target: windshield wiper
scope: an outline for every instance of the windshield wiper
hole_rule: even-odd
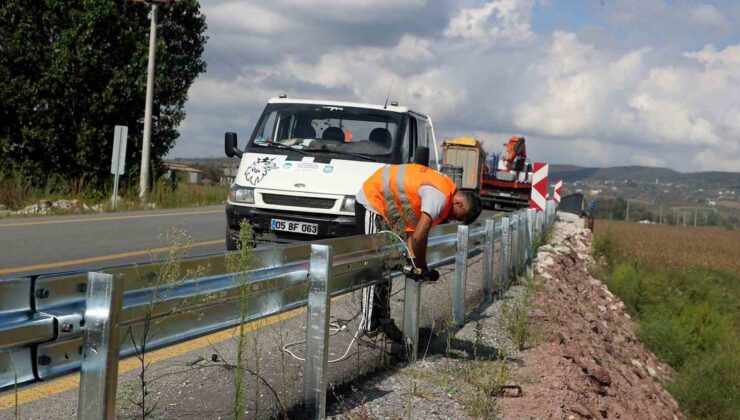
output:
[[[328,148],[325,144],[321,148],[317,149],[310,149],[311,152],[317,152],[332,153],[336,154],[356,157],[364,159],[371,161],[376,161],[376,159],[372,157],[366,155],[355,153],[337,150]]]
[[[304,151],[299,149],[296,149],[291,146],[284,145],[280,143],[268,142],[264,142],[266,143],[255,143],[261,147],[268,147],[294,151],[302,155],[306,156],[309,154]]]

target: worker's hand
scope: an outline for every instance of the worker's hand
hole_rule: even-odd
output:
[[[441,274],[437,271],[438,270],[425,268],[422,272],[420,276],[421,277],[421,281],[426,281],[435,282],[439,279],[440,275]]]
[[[418,267],[415,269],[410,266],[409,265],[409,269],[405,273],[408,277],[420,282],[435,282],[439,279],[440,275],[438,271],[433,269],[429,269],[427,266],[422,267]]]

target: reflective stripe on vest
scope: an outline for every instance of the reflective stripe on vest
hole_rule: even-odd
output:
[[[418,223],[418,219],[411,206],[408,198],[406,194],[405,189],[404,178],[407,165],[400,165],[397,172],[396,177],[396,182],[398,190],[398,196],[401,206],[401,210],[406,221],[411,223],[415,225]]]
[[[448,177],[436,171],[417,164],[404,164],[400,165],[387,165],[379,169],[363,183],[363,191],[370,207],[383,216],[393,230],[403,229],[406,233],[413,231],[421,216],[421,198],[418,193],[422,186],[427,185],[434,187],[446,196],[447,202],[442,212],[432,222],[433,227],[447,218],[452,207],[452,198],[456,190],[454,182]],[[401,224],[405,226],[397,226]]]

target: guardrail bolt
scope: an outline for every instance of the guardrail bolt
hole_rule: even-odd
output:
[[[61,331],[65,333],[69,333],[73,331],[73,325],[69,323],[63,323],[61,326]]]
[[[46,355],[41,355],[43,356],[39,356],[37,360],[38,365],[45,366],[50,364],[51,363],[51,359],[50,357]]]
[[[35,295],[37,298],[42,299],[48,298],[49,294],[49,292],[47,289],[43,288],[38,288],[40,289],[36,290]]]

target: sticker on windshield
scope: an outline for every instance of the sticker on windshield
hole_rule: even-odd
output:
[[[250,184],[255,185],[261,181],[267,174],[270,171],[277,168],[277,164],[274,162],[276,158],[271,158],[266,157],[262,158],[258,158],[251,164],[246,168],[245,175],[246,179]]]
[[[318,163],[310,162],[298,162],[297,165],[296,169],[300,171],[311,172],[318,172],[318,171],[320,167]]]

